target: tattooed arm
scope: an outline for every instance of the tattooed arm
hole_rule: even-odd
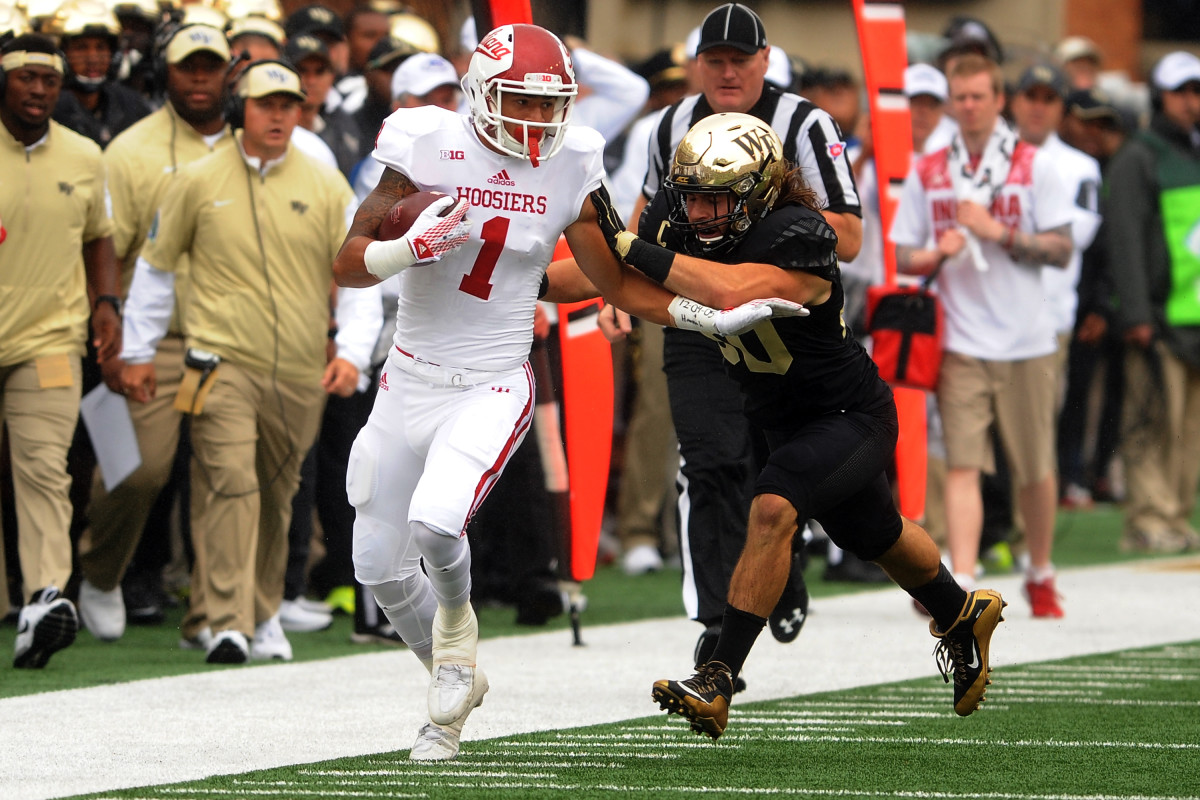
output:
[[[344,241],[334,261],[333,269],[337,285],[345,287],[369,287],[381,281],[367,270],[364,260],[364,252],[368,244],[375,241],[382,221],[394,204],[403,197],[415,193],[418,189],[406,176],[390,168],[386,168],[377,186],[364,200],[357,211]]]
[[[1049,230],[1036,233],[1029,233],[1008,229],[1001,240],[1001,245],[1006,248],[1014,261],[1035,266],[1047,265],[1061,268],[1066,266],[1072,253],[1071,225],[1069,223]]]

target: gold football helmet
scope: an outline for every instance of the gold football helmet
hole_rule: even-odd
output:
[[[748,114],[723,113],[709,116],[694,125],[683,138],[677,149],[669,175],[665,181],[671,227],[683,236],[685,248],[693,255],[724,253],[744,237],[758,220],[768,213],[780,195],[786,169],[782,143],[776,132],[765,122]],[[687,201],[689,196],[708,195],[717,209],[714,217],[693,223],[688,218]],[[728,210],[721,209],[717,199],[728,195]]]
[[[434,27],[427,21],[416,14],[406,11],[402,11],[389,15],[389,36],[398,41],[411,45],[415,52],[440,53],[440,39]]]

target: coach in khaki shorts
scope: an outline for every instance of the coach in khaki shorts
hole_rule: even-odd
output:
[[[28,33],[8,41],[0,51],[3,82],[0,97],[0,312],[0,423],[7,423],[15,494],[19,552],[25,604],[19,615],[14,666],[41,668],[53,652],[73,642],[78,625],[75,608],[57,592],[65,588],[73,567],[69,528],[71,512],[67,455],[78,418],[81,389],[81,363],[91,317],[100,362],[116,357],[121,345],[117,272],[113,254],[110,222],[104,200],[105,175],[99,146],[50,119],[63,83],[64,63],[51,39]]]
[[[230,53],[223,31],[199,24],[180,27],[164,45],[167,100],[164,106],[118,135],[104,153],[114,226],[113,241],[122,274],[122,288],[127,294],[138,256],[145,242],[158,207],[179,168],[215,151],[234,147],[223,113],[224,79]],[[123,635],[126,617],[120,586],[157,496],[168,481],[179,440],[182,415],[173,405],[183,371],[184,341],[177,311],[153,356],[158,383],[155,398],[147,403],[128,401],[140,452],[142,465],[109,493],[97,471],[87,515],[89,525],[80,542],[80,565],[84,581],[80,585],[79,610],[83,623],[96,638],[113,641]],[[188,257],[184,253],[175,264],[178,293],[185,294]],[[105,371],[119,373],[122,365],[119,358]],[[192,608],[202,606],[202,594],[191,597]],[[186,639],[198,633],[185,627]]]
[[[994,467],[988,428],[995,422],[1013,471],[1019,507],[1026,524],[1030,561],[1025,586],[1035,617],[1061,617],[1050,559],[1057,501],[1053,426],[1057,364],[1055,326],[1042,286],[1042,269],[1063,269],[1073,249],[1070,236],[1074,199],[1049,154],[1019,140],[999,115],[1004,103],[1003,80],[997,65],[981,56],[967,54],[956,61],[948,76],[950,103],[960,129],[948,147],[920,157],[909,172],[891,232],[901,270],[925,275],[942,266],[936,285],[946,312],[945,354],[937,392],[947,454],[945,493],[948,538],[954,576],[966,588],[973,586],[983,519],[980,474]]]
[[[182,307],[187,344],[196,364],[220,362],[193,396],[186,376],[178,398],[192,415],[192,525],[198,553],[196,580],[204,580],[206,611],[213,637],[206,651],[209,663],[244,663],[249,657],[291,659],[291,649],[279,624],[292,499],[298,486],[300,464],[316,437],[327,392],[353,392],[359,370],[339,357],[326,364],[333,262],[353,211],[353,193],[340,173],[287,146],[304,98],[296,72],[278,61],[251,63],[233,88],[236,103],[244,108],[229,119],[239,129],[236,148],[225,148],[182,168],[167,192],[136,269],[127,312],[130,323],[122,382],[136,401],[154,396],[153,347],[168,327],[161,298],[173,295],[175,266],[183,253],[189,255],[190,285]]]

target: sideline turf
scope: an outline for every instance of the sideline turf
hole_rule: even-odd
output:
[[[679,717],[654,716],[621,723],[472,742],[460,759],[448,764],[409,763],[406,751],[281,768],[173,785],[82,795],[88,798],[169,798],[188,800],[217,797],[277,798],[342,797],[516,800],[525,798],[712,797],[780,796],[784,797],[1013,798],[1020,800],[1182,799],[1200,796],[1200,641],[998,669],[984,708],[965,720],[953,715],[941,679],[924,679],[733,707],[729,731],[717,742],[693,735]]]
[[[181,609],[173,610],[163,625],[151,627],[128,626],[124,637],[116,643],[99,642],[83,629],[74,645],[55,655],[44,670],[17,670],[10,667],[15,627],[0,625],[0,698],[223,669],[244,669],[256,666],[213,667],[205,664],[202,652],[178,649]],[[587,627],[646,619],[681,616],[680,575],[676,569],[634,578],[625,576],[618,565],[599,567],[594,578],[583,585],[588,607],[583,615],[583,638],[587,641]],[[1121,527],[1120,509],[1104,504],[1091,511],[1062,512],[1058,517],[1054,558],[1059,567],[1083,566],[1148,558],[1120,553],[1118,543]],[[296,661],[310,661],[378,651],[387,647],[351,644],[352,620],[339,615],[330,629],[319,633],[289,634]],[[517,626],[512,608],[479,608],[481,637],[488,638],[561,629],[565,640],[571,639],[566,616],[554,618],[544,627]],[[813,598],[872,590],[892,584],[872,585],[824,582],[821,577],[825,562],[817,557],[808,568],[807,577]],[[1200,528],[1200,509],[1193,521]]]

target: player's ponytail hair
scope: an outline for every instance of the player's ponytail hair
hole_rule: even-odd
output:
[[[820,205],[818,196],[803,177],[802,169],[790,162],[786,162],[787,171],[782,175],[779,197],[773,206],[777,208],[786,205],[800,205],[815,211],[820,211]]]

